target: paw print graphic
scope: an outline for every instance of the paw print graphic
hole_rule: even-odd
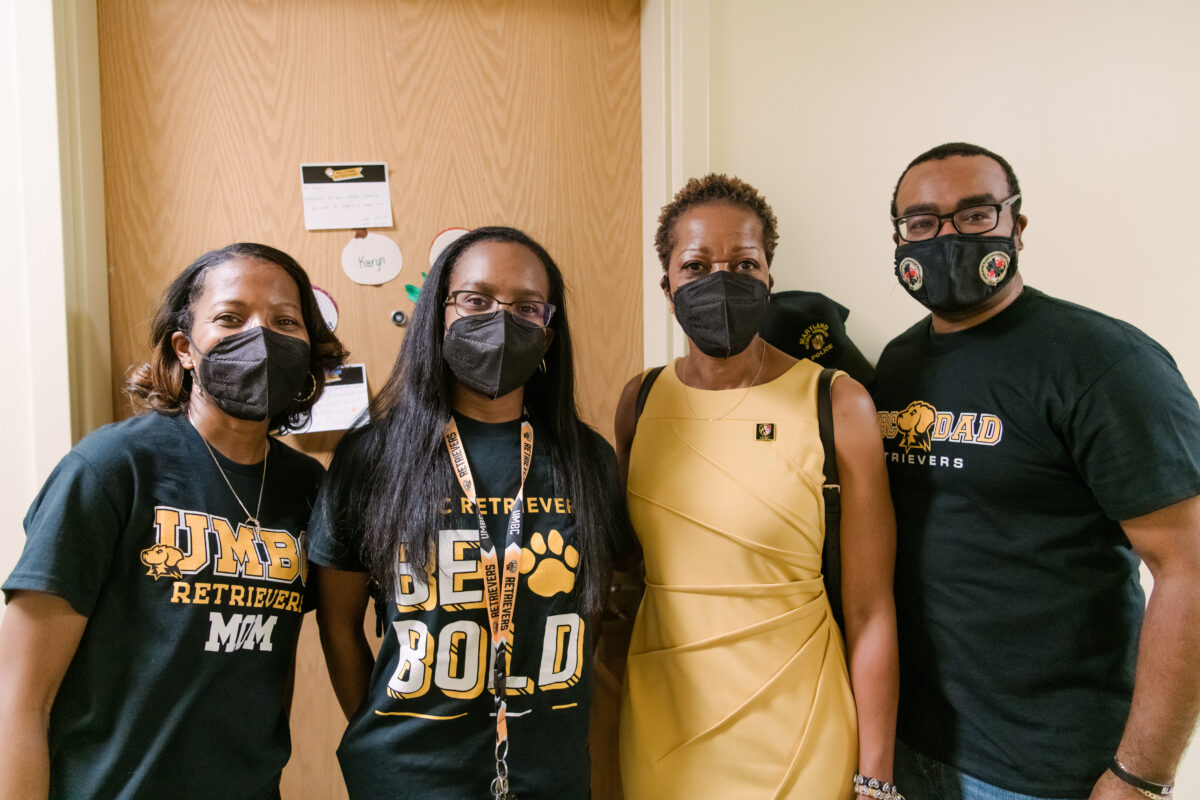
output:
[[[550,597],[558,593],[569,593],[575,584],[575,569],[578,565],[579,555],[575,547],[569,544],[565,546],[561,534],[556,530],[551,530],[546,538],[539,532],[535,532],[530,539],[529,546],[522,549],[519,562],[520,572],[529,576],[527,582],[531,590],[542,597]]]

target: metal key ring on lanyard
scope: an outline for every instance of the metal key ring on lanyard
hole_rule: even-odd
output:
[[[511,631],[517,595],[523,512],[523,490],[532,459],[533,445],[533,429],[529,420],[522,420],[520,437],[521,455],[521,478],[508,521],[502,568],[479,506],[476,489],[456,421],[451,417],[446,426],[444,437],[456,478],[468,501],[475,510],[479,530],[480,558],[484,572],[485,594],[493,647],[494,669],[493,677],[496,708],[496,776],[491,785],[492,796],[497,800],[516,799],[508,792],[506,701],[508,656],[512,649]]]

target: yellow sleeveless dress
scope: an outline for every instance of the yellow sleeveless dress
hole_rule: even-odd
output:
[[[852,778],[858,764],[856,715],[841,635],[832,618],[820,573],[825,509],[821,495],[823,457],[816,414],[817,365],[802,359],[781,377],[750,389],[707,391],[684,387],[671,365],[661,373],[647,399],[632,446],[627,492],[630,514],[645,554],[646,592],[637,615],[628,657],[619,736],[625,800],[800,798],[804,800],[845,800],[853,797]]]

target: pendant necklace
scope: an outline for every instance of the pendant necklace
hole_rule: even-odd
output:
[[[749,394],[761,374],[764,365],[767,345],[763,340],[760,361],[757,370],[744,392],[734,405],[718,417],[705,417],[706,421],[711,422],[717,421],[725,418],[739,407]],[[694,418],[701,419],[700,415],[696,412],[690,401],[690,391],[692,387],[682,380],[685,398]],[[687,364],[685,360],[685,378],[687,370]]]
[[[241,508],[246,515],[246,519],[242,524],[252,527],[257,537],[261,532],[261,525],[258,518],[261,507],[267,470],[267,458],[270,448],[269,439],[264,454],[262,476],[255,513],[252,516],[234,488],[217,459],[213,450],[203,435],[197,430],[200,436],[225,482]]]

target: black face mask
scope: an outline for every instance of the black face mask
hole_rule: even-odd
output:
[[[256,421],[272,418],[288,407],[295,399],[309,373],[310,347],[304,340],[259,327],[221,338],[206,354],[192,342],[192,346],[202,357],[196,368],[196,376],[201,387],[222,411],[235,418]]]
[[[962,312],[977,307],[1006,285],[1017,272],[1017,249],[1013,237],[967,235],[955,233],[901,245],[895,250],[895,274],[900,283],[920,303],[934,312]]]
[[[676,317],[684,332],[700,351],[711,357],[727,357],[738,354],[747,348],[760,328],[769,306],[769,289],[766,283],[757,279],[724,271],[718,271],[678,287],[672,298]]]
[[[515,317],[500,308],[490,313],[460,317],[449,326],[443,342],[443,356],[457,380],[464,385],[493,399],[507,394],[524,385],[533,374],[548,348],[546,329]]]

